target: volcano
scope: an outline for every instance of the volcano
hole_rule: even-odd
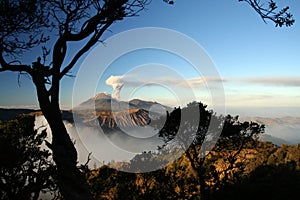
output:
[[[130,101],[120,101],[114,98],[110,94],[104,93],[100,93],[85,101],[78,106],[73,110],[73,115],[75,115],[80,122],[90,126],[96,126],[100,125],[102,129],[107,130],[115,130],[121,128],[131,128],[145,126],[150,124],[151,120],[159,118],[164,116],[166,112],[172,109],[157,102],[147,101],[142,100],[138,99],[134,99]]]

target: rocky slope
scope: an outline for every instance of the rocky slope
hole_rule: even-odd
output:
[[[148,125],[151,121],[151,119],[155,119],[161,115],[166,113],[166,110],[170,110],[170,108],[166,106],[160,104],[156,102],[144,101],[139,99],[135,99],[128,102],[123,101],[119,101],[111,97],[111,95],[104,93],[100,93],[95,96],[82,103],[77,107],[73,111],[73,113],[79,121],[85,124],[92,126],[96,126],[100,125],[103,129],[110,130],[121,128],[130,128]]]
[[[123,127],[129,128],[133,127],[144,126],[150,123],[151,119],[150,119],[148,111],[147,111],[143,109],[131,109],[128,111],[120,111],[116,112],[106,111],[96,112],[96,118],[88,118],[84,117],[85,119],[83,122],[92,126],[98,126],[98,123],[102,128],[107,129],[117,129]]]

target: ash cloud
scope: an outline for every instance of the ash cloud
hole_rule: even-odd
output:
[[[119,99],[120,97],[120,92],[122,88],[124,85],[124,79],[123,81],[124,76],[111,76],[106,80],[106,84],[112,86],[114,91],[113,92],[112,97],[116,99]]]

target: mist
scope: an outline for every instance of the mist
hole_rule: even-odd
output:
[[[113,161],[118,162],[127,162],[131,160],[134,156],[143,152],[144,151],[156,151],[158,146],[163,144],[163,141],[158,137],[156,133],[157,131],[150,127],[133,129],[127,129],[123,131],[114,131],[107,134],[104,134],[100,127],[95,127],[87,126],[83,124],[75,125],[64,120],[64,123],[71,138],[74,143],[78,153],[78,158],[79,164],[83,164],[87,162],[88,155],[91,151],[91,159],[89,163],[89,167],[99,167],[103,165]],[[35,122],[35,128],[40,131],[46,128],[47,130],[47,137],[46,139],[49,143],[52,140],[51,131],[44,116],[37,116]],[[49,148],[44,145],[43,148]]]

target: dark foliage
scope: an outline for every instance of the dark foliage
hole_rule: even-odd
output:
[[[82,199],[87,200],[92,198],[84,179],[84,175],[77,167],[77,152],[71,140],[63,123],[59,104],[60,86],[61,79],[68,74],[71,69],[77,64],[78,60],[96,44],[100,41],[102,36],[112,24],[125,18],[135,16],[146,7],[149,1],[145,0],[44,0],[5,0],[0,2],[0,72],[7,71],[19,72],[21,74],[25,74],[34,84],[36,89],[38,101],[42,112],[49,124],[52,134],[52,139],[50,147],[53,153],[53,159],[56,163],[58,175],[58,185],[63,196],[67,199]],[[30,63],[24,63],[18,60],[24,52],[32,50],[39,47],[42,51],[40,55],[36,55],[37,61]],[[78,49],[67,55],[67,51],[71,42],[78,43]],[[44,46],[47,41],[51,45]]]
[[[197,181],[200,186],[201,199],[206,199],[212,191],[219,189],[233,180],[234,177],[239,176],[244,173],[245,165],[243,160],[246,155],[245,150],[251,148],[255,148],[257,136],[264,132],[264,125],[260,125],[254,122],[239,122],[237,117],[233,117],[229,115],[225,117],[214,114],[213,111],[208,111],[203,103],[191,102],[184,109],[177,108],[171,113],[167,115],[167,119],[165,125],[160,132],[160,136],[164,138],[166,145],[172,143],[177,143],[176,147],[183,147],[186,149],[185,154],[189,161],[192,169],[194,170],[198,177]],[[225,164],[222,170],[216,168],[216,163],[220,161],[219,155],[223,155],[222,162]],[[207,183],[210,182],[210,187]],[[188,117],[181,117],[183,116],[190,116]]]
[[[292,146],[283,145],[281,148],[268,142],[259,142],[257,148],[251,154],[252,156],[246,158],[242,161],[247,165],[247,172],[243,171],[242,165],[240,168],[244,173],[234,173],[232,177],[228,177],[230,181],[227,180],[226,184],[220,185],[216,190],[214,182],[221,179],[214,177],[214,173],[217,167],[221,166],[219,162],[227,155],[217,153],[207,158],[208,165],[203,165],[202,169],[210,174],[206,180],[208,184],[206,185],[207,189],[211,191],[206,193],[205,199],[211,199],[215,200],[222,199],[234,199],[238,200],[243,199],[259,199],[263,200],[268,199],[295,199],[299,196],[300,172],[299,173],[300,165],[299,161],[300,151],[300,145]],[[198,176],[194,172],[190,165],[190,161],[183,155],[182,157],[166,167],[153,172],[138,174],[126,173],[104,166],[88,173],[88,181],[95,199],[192,199],[203,199],[200,190],[200,186],[198,180]],[[269,161],[273,157],[277,157],[276,161]],[[215,173],[217,177],[223,174]],[[281,156],[284,151],[285,157]]]
[[[298,199],[300,195],[299,187],[300,185],[300,172],[296,170],[296,162],[288,162],[288,163],[277,165],[262,165],[258,167],[247,176],[242,179],[238,182],[226,187],[219,191],[214,194],[213,198],[217,200],[219,199],[226,200],[238,200],[242,199],[249,200],[256,199],[261,200],[270,199],[274,200],[291,199]]]
[[[0,189],[1,187],[0,196],[1,199],[38,199],[41,192],[54,192],[57,190],[54,178],[56,173],[56,169],[53,163],[50,159],[51,155],[49,151],[41,148],[41,146],[47,135],[45,129],[41,133],[37,133],[37,130],[34,130],[34,117],[32,116],[19,115],[16,119],[5,122],[0,122]]]

